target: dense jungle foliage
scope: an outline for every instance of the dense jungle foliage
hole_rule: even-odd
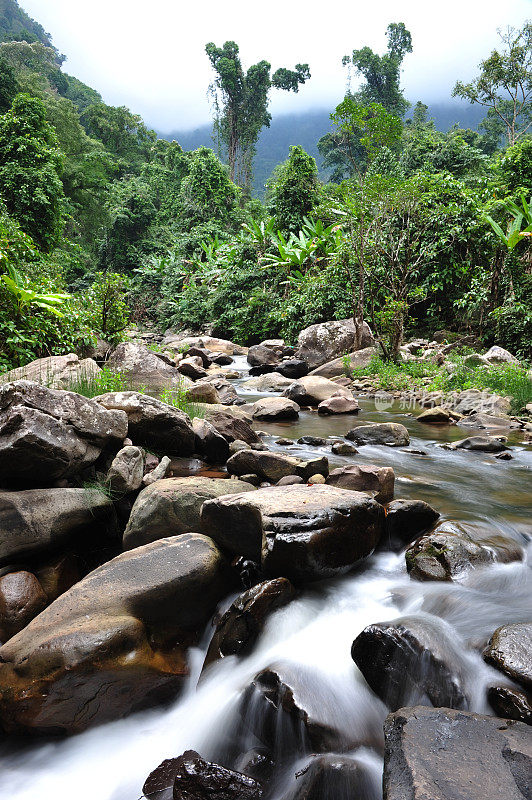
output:
[[[61,70],[62,59],[39,24],[26,17],[13,0],[1,0],[0,55],[0,367],[2,371],[45,355],[84,350],[97,337],[117,342],[129,324],[209,331],[245,344],[280,335],[293,343],[302,327],[319,321],[361,314],[377,332],[384,356],[393,360],[403,337],[443,329],[477,334],[487,345],[495,342],[528,360],[532,351],[532,253],[526,233],[532,224],[528,204],[532,187],[532,97],[512,117],[506,96],[501,101],[512,135],[491,108],[479,130],[452,128],[446,133],[437,130],[421,102],[410,113],[400,85],[401,61],[415,57],[415,43],[402,23],[389,25],[387,51],[380,56],[366,47],[343,58],[350,70],[363,78],[361,86],[332,111],[330,130],[317,144],[330,180],[320,180],[315,161],[296,141],[271,175],[264,202],[249,197],[253,152],[261,127],[269,124],[268,93],[273,88],[293,89],[310,75],[307,64],[271,73],[268,61],[244,70],[235,43],[209,44],[207,53],[220,80],[220,59],[230,54],[243,81],[237,100],[243,117],[252,113],[254,69],[261,66],[260,105],[249,125],[238,130],[244,168],[240,187],[230,179],[226,145],[233,146],[224,114],[235,99],[219,82],[218,120],[226,134],[220,154],[205,146],[191,152],[156,135],[131,110],[107,106],[96,91]],[[503,48],[520,47],[521,80],[532,89],[532,28],[527,25],[501,44]],[[458,84],[455,91],[475,104],[484,105],[478,84]],[[481,75],[489,75],[489,59],[481,65]]]

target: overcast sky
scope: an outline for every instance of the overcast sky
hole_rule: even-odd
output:
[[[210,40],[219,45],[231,38],[239,44],[244,67],[263,59],[270,61],[274,70],[281,66],[293,67],[297,62],[309,62],[312,78],[297,94],[272,91],[272,113],[305,111],[311,108],[329,108],[343,96],[347,74],[341,64],[342,55],[367,44],[380,53],[386,49],[385,31],[389,22],[403,21],[412,34],[414,51],[404,59],[403,83],[408,99],[426,101],[448,99],[455,80],[473,78],[479,61],[498,43],[497,27],[520,26],[532,16],[532,0],[443,0],[379,0],[375,2],[344,0],[314,3],[307,0],[270,0],[263,2],[244,0],[74,0],[19,0],[19,4],[52,35],[55,46],[68,57],[64,69],[98,90],[108,104],[128,106],[161,132],[195,127],[211,119],[207,91],[212,76],[204,47]]]

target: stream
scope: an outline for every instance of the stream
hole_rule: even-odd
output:
[[[66,739],[3,744],[0,753],[0,798],[18,800],[138,800],[145,778],[161,761],[193,748],[206,758],[223,760],[225,741],[234,729],[240,694],[257,672],[272,663],[284,662],[319,689],[326,685],[327,693],[315,700],[327,704],[327,715],[358,735],[380,742],[387,710],[371,691],[349,655],[352,641],[368,624],[406,615],[428,616],[452,634],[452,640],[461,656],[472,712],[493,713],[487,705],[485,688],[490,680],[506,681],[486,664],[476,649],[500,624],[531,620],[532,448],[511,435],[512,461],[501,461],[488,454],[443,449],[440,444],[469,436],[468,429],[455,426],[440,428],[417,423],[412,411],[396,404],[377,410],[374,400],[361,398],[359,415],[321,417],[312,412],[302,412],[298,421],[287,423],[260,423],[255,426],[265,432],[264,441],[271,449],[300,457],[327,455],[332,468],[350,463],[370,463],[394,467],[396,475],[395,497],[423,499],[440,512],[442,520],[462,524],[473,537],[488,541],[496,536],[510,537],[529,549],[526,561],[474,570],[457,583],[421,583],[409,579],[403,553],[378,552],[350,575],[308,587],[291,603],[271,616],[252,654],[239,660],[231,656],[213,665],[197,686],[211,630],[207,630],[203,643],[190,653],[191,675],[181,696],[171,705],[136,714]],[[357,456],[332,456],[330,446],[311,447],[295,443],[303,435],[342,438],[357,420],[403,423],[410,430],[410,449],[424,451],[422,455],[396,448],[365,446]],[[353,758],[364,764],[372,781],[365,800],[381,798],[382,758],[377,751],[363,746],[353,751]],[[274,800],[282,796],[296,771],[308,763],[309,757],[297,752],[277,781]],[[249,391],[242,387],[247,364],[243,357],[235,357],[235,366],[244,376],[233,382],[246,403],[267,395]],[[292,446],[282,446],[275,443],[280,436],[295,440]],[[224,610],[233,597],[224,600]]]

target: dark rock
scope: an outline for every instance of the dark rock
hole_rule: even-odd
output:
[[[211,355],[211,359],[213,363],[219,366],[227,366],[233,363],[233,358],[226,353],[220,352],[212,352]]]
[[[457,442],[454,442],[452,446],[455,449],[461,449],[484,452],[495,453],[499,453],[508,449],[505,443],[494,437],[478,435],[479,436],[473,436]]]
[[[181,360],[177,368],[179,372],[194,381],[207,377],[207,372],[203,366],[202,358],[198,357],[188,357],[182,360]]]
[[[150,800],[261,800],[263,793],[260,783],[247,776],[206,761],[196,751],[188,750],[180,757],[166,760],[150,774],[143,787],[143,795]]]
[[[407,568],[411,577],[420,580],[440,580],[447,581],[460,576],[470,569],[492,563],[494,559],[493,552],[472,539],[464,530],[457,526],[448,523],[444,523],[433,531],[422,536],[409,547],[405,554]]]
[[[223,615],[217,624],[216,629],[208,649],[204,664],[204,668],[219,659],[232,655],[239,655],[247,653],[255,643],[263,629],[270,614],[289,603],[295,596],[295,590],[291,583],[285,578],[276,578],[257,585],[240,595]]]
[[[124,414],[104,409],[95,401],[71,392],[49,389],[36,383],[22,380],[0,386],[0,485],[9,488],[28,488],[36,486],[48,486],[58,480],[76,475],[94,463],[106,447],[120,445],[127,434],[127,420]]]
[[[227,469],[229,473],[239,475],[249,473],[258,474],[264,481],[277,482],[280,478],[290,475],[298,475],[305,480],[317,473],[328,474],[328,461],[326,456],[305,461],[282,454],[266,451],[262,452],[256,449],[237,451],[227,462]]]
[[[316,447],[324,446],[326,444],[326,440],[321,437],[312,436],[308,435],[306,436],[300,437],[297,441],[298,444],[301,444]]]
[[[398,423],[371,423],[361,425],[352,429],[346,434],[346,438],[355,442],[357,446],[368,445],[383,445],[395,447],[403,447],[408,445],[410,441],[409,435],[406,427]]]
[[[198,357],[201,359],[202,365],[206,370],[209,367],[213,359],[212,356],[214,355],[205,349],[198,346],[190,346],[187,351],[187,357]],[[228,355],[229,363],[231,363],[231,359]]]
[[[248,363],[253,367],[261,367],[268,366],[277,368],[280,361],[280,356],[275,350],[261,344],[254,345],[249,348],[247,356]]]
[[[518,722],[445,708],[434,709],[419,706],[414,708],[404,708],[388,716],[384,726],[385,738],[385,754],[383,783],[385,800],[528,800],[532,795],[532,738],[529,727]]]
[[[9,573],[0,577],[0,641],[5,642],[21,630],[48,605],[48,599],[39,581],[32,573],[23,570]]]
[[[276,368],[276,371],[284,377],[294,379],[298,379],[308,374],[309,370],[308,364],[304,360],[293,358],[281,362]]]
[[[527,689],[532,688],[532,622],[504,625],[499,627],[492,636],[483,654],[484,660],[491,665],[504,673]]]
[[[167,455],[184,456],[192,455],[194,451],[194,434],[190,418],[179,409],[150,396],[131,391],[126,392],[115,392],[102,395],[94,399],[104,408],[123,411],[127,414],[128,424],[128,434],[134,443],[153,451]]]
[[[155,482],[141,492],[134,503],[123,537],[123,548],[127,550],[170,536],[175,536],[187,533],[204,533],[200,515],[204,501],[230,493],[252,491],[251,485],[242,481],[193,476],[194,477],[170,478]]]
[[[223,405],[235,405],[239,399],[235,388],[229,381],[222,377],[217,376],[215,377],[209,377],[204,381],[215,388],[218,394],[220,401]]]
[[[307,486],[277,486],[244,495],[232,495],[205,502],[202,511],[203,528],[215,541],[235,555],[242,555],[262,564],[265,574],[272,577],[283,576],[297,583],[321,579],[346,572],[373,551],[381,537],[384,521],[384,510],[377,502],[365,494],[322,485]]]
[[[332,470],[327,478],[326,484],[356,491],[372,492],[376,500],[381,503],[387,502],[393,498],[395,477],[393,468],[387,467],[381,467],[373,465],[352,465]]]
[[[229,445],[227,441],[215,428],[207,419],[193,418],[192,425],[195,437],[195,450],[200,455],[209,463],[222,464],[226,462],[229,457]]]
[[[274,764],[270,754],[266,748],[256,747],[240,756],[235,766],[237,771],[244,774],[258,781],[263,784],[269,782],[275,765]]]
[[[281,446],[290,446],[294,445],[294,440],[286,438],[282,438],[275,440],[275,444]]]
[[[7,732],[43,733],[74,732],[114,719],[169,697],[178,691],[188,673],[186,649],[197,641],[217,604],[232,589],[233,577],[228,564],[212,541],[198,534],[187,534],[151,543],[116,557],[88,575],[39,614],[21,631],[0,648],[0,723]]]
[[[524,691],[508,686],[493,686],[488,689],[487,695],[490,704],[498,716],[526,723],[532,726],[532,697]]]
[[[368,767],[347,755],[333,754],[326,754],[313,757],[307,766],[296,773],[294,783],[283,796],[281,800],[324,800],[329,798],[333,800],[378,800],[382,797],[380,786],[376,785]]]
[[[363,630],[353,642],[351,655],[371,688],[386,704],[392,711],[407,705],[428,702],[435,706],[447,706],[453,708],[468,708],[468,702],[464,681],[464,666],[449,627],[440,620],[412,616],[370,625]]]
[[[206,418],[223,437],[230,443],[237,440],[242,441],[249,445],[253,443],[261,442],[260,438],[252,428],[250,422],[243,418],[235,415],[229,412],[217,410],[212,412],[207,412]]]
[[[52,602],[69,589],[81,579],[79,560],[73,553],[67,553],[59,556],[56,556],[35,569],[35,573],[47,597],[48,603]]]
[[[428,504],[420,500],[407,500],[399,499],[389,503],[386,509],[385,530],[382,542],[394,549],[401,549],[403,545],[408,543],[433,526],[440,514]]]

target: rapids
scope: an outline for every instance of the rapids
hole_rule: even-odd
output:
[[[372,693],[350,657],[351,642],[368,624],[405,615],[427,615],[450,632],[460,657],[473,712],[491,713],[485,699],[485,684],[496,675],[474,648],[502,624],[532,619],[530,547],[527,561],[473,571],[458,583],[418,583],[408,578],[403,554],[377,553],[350,575],[307,588],[293,603],[273,614],[252,654],[240,660],[230,657],[214,665],[198,685],[198,679],[210,634],[207,630],[202,646],[191,651],[191,674],[183,693],[172,705],[143,712],[66,739],[2,743],[0,753],[0,798],[14,800],[135,800],[141,796],[141,787],[149,772],[163,760],[194,748],[206,758],[223,758],[226,739],[232,732],[240,693],[256,673],[273,662],[288,662],[301,673],[302,680],[326,687],[327,716],[380,742],[386,708]],[[296,439],[304,435],[342,437],[352,425],[352,416],[322,417],[305,411],[296,423],[259,424],[267,434],[264,440],[274,450],[300,456],[326,454],[333,468],[346,463],[372,463],[392,466],[396,474],[396,497],[424,499],[436,508],[444,519],[460,523],[484,540],[496,535],[510,536],[526,546],[532,536],[532,448],[511,438],[513,461],[498,461],[488,454],[443,450],[438,444],[469,435],[465,428],[422,426],[399,403],[379,410],[373,401],[361,399],[360,419],[403,422],[411,432],[411,448],[427,452],[422,456],[396,448],[363,447],[354,459],[331,455],[330,447],[277,446],[274,441],[281,436]],[[382,762],[375,750],[361,748],[352,755],[367,766],[374,785],[366,800],[379,799]],[[276,797],[281,796],[297,771],[309,761],[297,752],[277,781]],[[260,396],[242,389],[242,380],[234,381],[246,402]],[[244,370],[244,358],[236,358],[236,369]]]

